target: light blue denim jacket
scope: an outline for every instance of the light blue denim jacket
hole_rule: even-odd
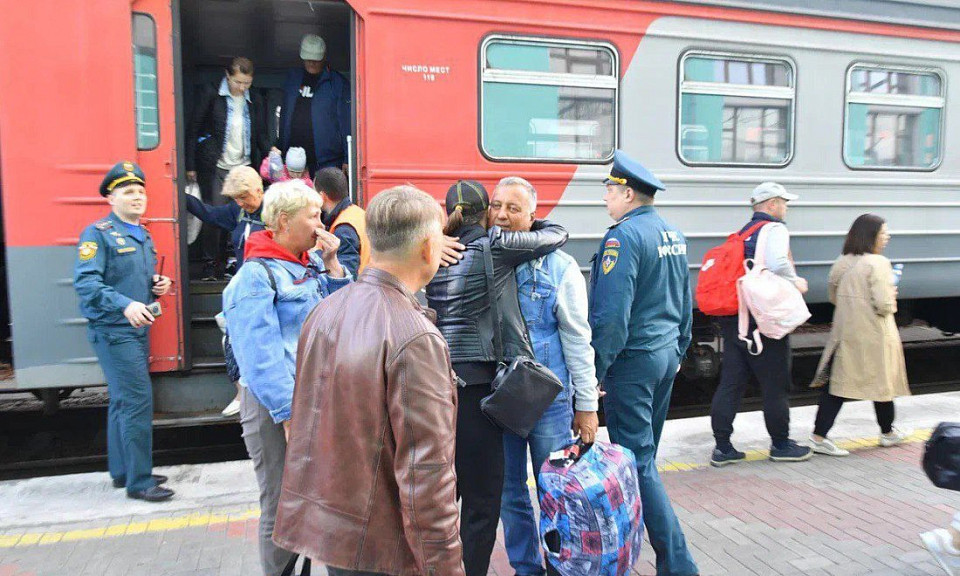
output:
[[[597,411],[599,394],[594,363],[595,354],[591,344],[591,330],[588,320],[588,308],[586,283],[577,263],[570,255],[558,250],[540,258],[518,266],[516,272],[520,305],[536,360],[547,367],[564,383],[565,389],[555,401],[570,402],[571,393],[575,398],[574,407],[576,411]]]
[[[240,371],[242,382],[269,412],[273,420],[278,423],[289,419],[294,387],[296,355],[301,328],[307,316],[323,298],[353,281],[351,275],[344,269],[347,277],[340,280],[319,272],[325,268],[318,254],[311,253],[311,267],[288,261],[266,257],[262,260],[273,272],[277,284],[276,297],[264,266],[251,261],[242,266],[223,292],[223,310],[226,317],[232,346]]]

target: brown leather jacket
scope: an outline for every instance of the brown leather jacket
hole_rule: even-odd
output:
[[[464,576],[454,466],[456,418],[456,379],[451,366],[447,344],[433,323],[432,311],[425,310],[394,276],[373,267],[365,269],[357,282],[325,298],[306,319],[299,342],[290,434],[274,536],[277,545],[334,567],[403,576]]]

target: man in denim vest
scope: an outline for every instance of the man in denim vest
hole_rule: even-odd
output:
[[[564,385],[564,389],[546,411],[526,439],[504,431],[505,474],[501,511],[506,547],[511,565],[519,576],[544,575],[538,531],[527,485],[528,449],[532,458],[535,475],[551,452],[565,445],[571,439],[571,427],[586,442],[593,442],[598,426],[598,392],[587,312],[588,308],[586,283],[575,260],[564,252],[558,250],[536,260],[519,265],[516,270],[519,301],[536,360],[550,369]],[[535,187],[521,177],[508,177],[500,181],[491,196],[489,221],[506,231],[529,231],[534,220],[537,199]]]

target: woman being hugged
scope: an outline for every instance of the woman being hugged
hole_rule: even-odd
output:
[[[279,576],[293,555],[273,544],[272,537],[281,485],[294,384],[296,353],[301,328],[308,314],[325,296],[349,283],[351,279],[337,259],[338,238],[321,228],[321,197],[299,179],[270,186],[263,198],[262,216],[267,229],[251,234],[245,244],[245,263],[224,290],[223,305],[234,353],[243,377],[240,410],[243,438],[254,466],[260,491],[259,537],[261,562],[265,576]]]
[[[847,235],[841,255],[831,268],[829,276],[829,299],[835,306],[831,336],[820,362],[812,387],[825,386],[820,400],[811,442],[814,453],[845,457],[849,452],[836,446],[827,436],[845,400],[872,400],[874,404],[877,420],[881,430],[879,445],[886,447],[901,443],[907,435],[894,427],[894,397],[910,395],[902,345],[894,318],[897,294],[896,280],[891,263],[882,253],[890,238],[884,219],[874,214],[864,214],[856,219]]]

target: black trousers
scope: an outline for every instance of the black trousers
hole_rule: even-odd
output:
[[[739,340],[737,317],[721,317],[719,321],[723,338],[723,353],[720,382],[712,400],[711,413],[711,423],[717,446],[728,450],[733,429],[733,423],[751,375],[755,376],[760,385],[763,402],[763,411],[766,428],[775,446],[780,446],[789,439],[789,407],[788,396],[791,380],[791,354],[788,335],[779,341],[762,336],[763,351],[759,356],[750,355],[745,343]]]
[[[502,431],[483,414],[480,408],[480,400],[491,392],[489,385],[472,385],[458,388],[458,412],[455,465],[458,483],[458,494],[461,501],[461,537],[463,544],[463,557],[466,576],[487,576],[499,522],[504,472],[504,456]]]
[[[364,572],[349,570],[327,566],[327,572],[328,576],[387,576],[380,573]]]
[[[819,403],[815,421],[814,435],[826,437],[833,426],[843,404],[847,399],[830,394],[828,387],[824,387]],[[875,414],[882,433],[886,434],[891,432],[895,414],[893,401],[874,402]]]

